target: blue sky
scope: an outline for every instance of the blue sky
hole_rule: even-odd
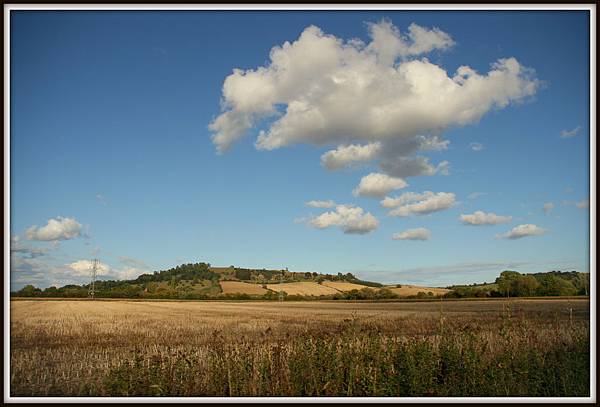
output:
[[[187,262],[332,273],[350,272],[375,281],[442,285],[492,280],[506,267],[523,272],[562,270],[589,271],[589,86],[589,29],[587,12],[406,12],[275,11],[47,12],[11,12],[11,289],[30,283],[41,287],[87,281],[85,261],[95,256],[102,262],[104,278],[125,278]],[[335,170],[323,156],[333,150],[343,162]],[[364,182],[365,189],[353,193],[364,176],[378,173],[379,183]],[[402,196],[404,203],[384,208],[382,200]],[[326,208],[309,207],[308,201],[334,201]],[[472,68],[463,79],[454,77],[460,66]],[[366,159],[360,158],[357,151],[376,151]],[[427,150],[425,140],[438,146]],[[402,216],[389,215],[397,208]]]

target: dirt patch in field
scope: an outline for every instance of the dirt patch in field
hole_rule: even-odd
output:
[[[222,288],[224,294],[234,294],[236,293],[254,295],[261,295],[265,294],[269,291],[261,287],[261,285],[241,282],[237,281],[223,281],[220,284]]]
[[[396,287],[384,287],[389,289],[396,294],[400,296],[409,296],[416,295],[420,292],[426,293],[431,292],[435,295],[441,295],[445,294],[451,290],[443,288],[428,287],[409,285],[403,285],[400,288]]]
[[[372,288],[366,286],[352,283],[335,281],[325,281],[321,284],[323,285],[335,289],[342,292],[349,291],[356,289],[356,290],[360,290],[364,288]]]
[[[323,285],[313,282],[297,282],[295,283],[267,284],[267,287],[271,290],[278,292],[279,291],[283,291],[290,295],[312,295],[316,296],[323,295],[332,295],[340,292],[334,288]]]

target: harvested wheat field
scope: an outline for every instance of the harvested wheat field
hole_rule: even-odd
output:
[[[261,287],[261,285],[236,281],[221,281],[220,283],[222,290],[223,294],[234,294],[236,293],[252,295],[261,295],[265,294],[269,291]]]
[[[359,290],[366,288],[373,288],[362,285],[352,283],[337,281],[325,281],[321,284],[328,287],[329,287],[342,292],[354,290],[354,289]]]
[[[140,301],[32,300],[10,301],[10,395],[15,396],[583,396],[589,395],[589,300],[565,300],[494,300],[364,303],[329,301],[270,302],[260,301]]]
[[[332,295],[340,292],[334,288],[329,287],[313,282],[295,282],[293,283],[269,284],[268,283],[267,288],[276,292],[283,291],[290,295],[316,296],[325,295]]]
[[[431,292],[435,295],[442,295],[447,293],[450,291],[449,289],[432,287],[427,287],[411,285],[402,285],[402,287],[397,287],[393,286],[385,287],[385,288],[389,289],[394,293],[400,296],[412,296],[416,295],[420,292],[426,293]]]

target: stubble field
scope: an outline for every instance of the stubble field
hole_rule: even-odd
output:
[[[11,396],[589,396],[589,303],[587,299],[537,300],[509,300],[359,303],[343,302],[256,302],[80,301],[11,301],[11,331],[10,378]]]

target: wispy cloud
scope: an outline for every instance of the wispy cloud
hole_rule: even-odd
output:
[[[97,195],[96,193],[96,198],[102,205],[107,206],[108,204],[106,199],[105,196],[99,193]]]
[[[126,256],[118,256],[118,258],[119,262],[123,264],[131,267],[146,268],[148,268],[147,267],[146,263],[142,260],[141,260]]]
[[[585,209],[589,208],[589,199],[582,199],[584,200],[576,201],[568,200],[564,200],[560,203],[564,206],[574,206],[579,209]]]
[[[464,262],[432,266],[408,268],[393,270],[366,270],[354,269],[349,271],[358,275],[362,278],[390,283],[395,282],[403,282],[426,285],[443,283],[445,285],[458,282],[464,280],[471,282],[474,274],[487,274],[492,278],[499,275],[501,271],[508,269],[515,269],[530,264],[529,262],[493,261],[487,262]]]
[[[392,237],[393,240],[406,240],[425,241],[429,240],[431,235],[430,231],[427,229],[422,227],[420,228],[409,229],[402,232],[396,233]]]
[[[488,193],[482,192],[472,192],[474,193],[470,193],[467,197],[472,200],[476,199],[487,194]]]
[[[10,250],[11,254],[17,254],[21,257],[30,258],[34,258],[44,256],[48,253],[48,248],[35,247],[29,244],[22,241],[18,235],[12,235],[10,243]]]
[[[562,130],[560,133],[560,137],[563,138],[570,138],[574,137],[580,132],[581,128],[581,126],[578,126],[571,130]]]
[[[334,206],[335,206],[335,202],[331,200],[313,200],[306,202],[306,205],[310,207],[317,208],[330,208]]]

